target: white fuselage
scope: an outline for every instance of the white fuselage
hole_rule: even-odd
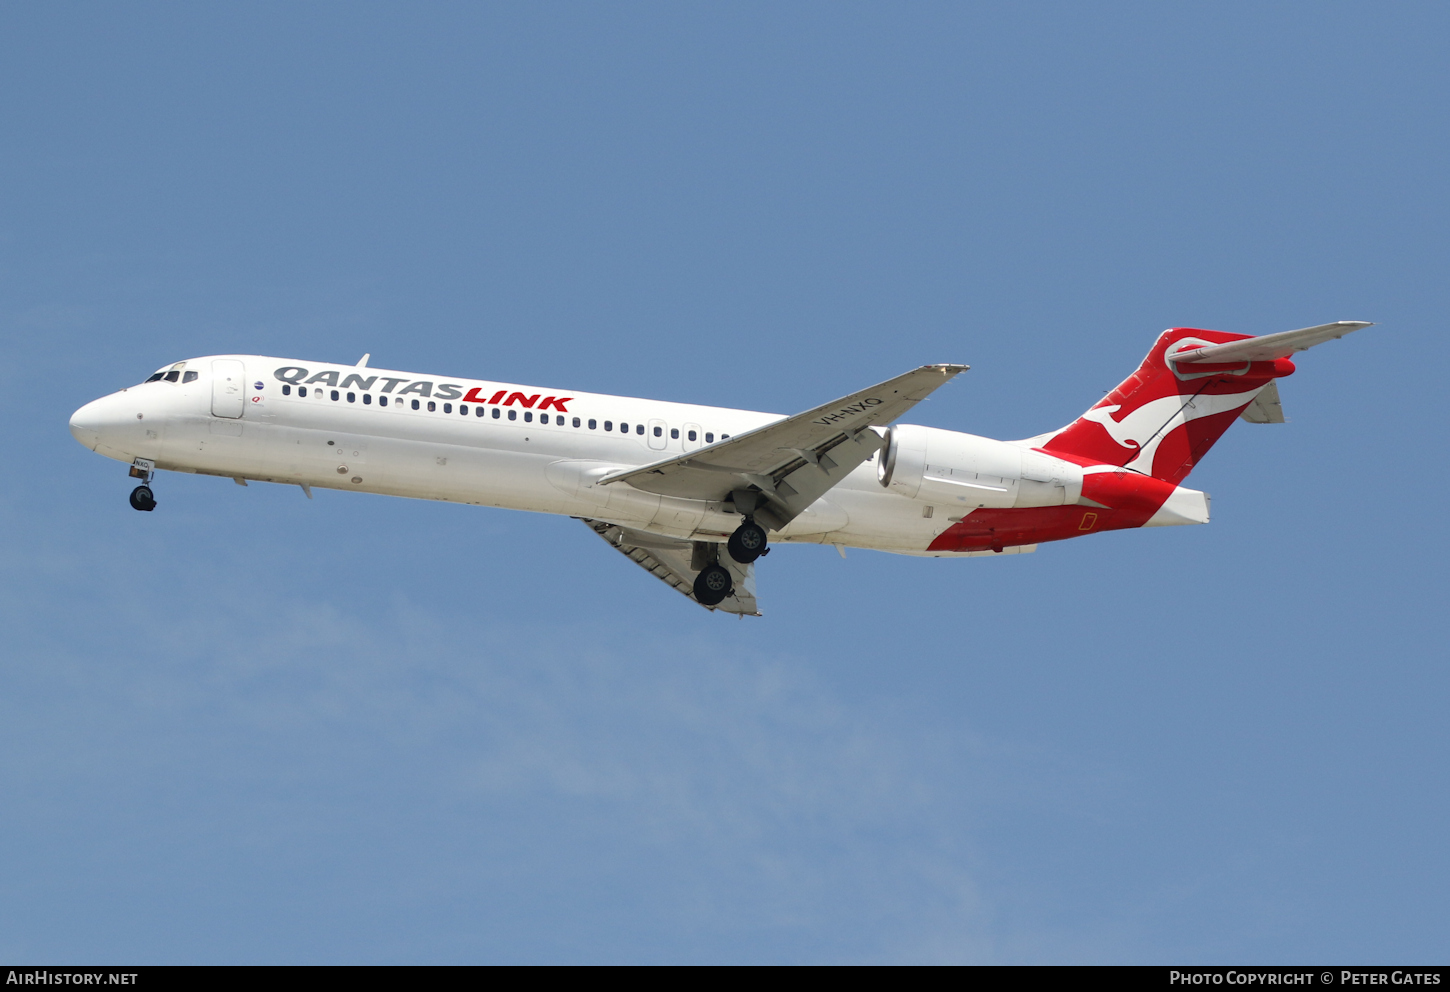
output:
[[[194,359],[171,367],[177,381],[149,381],[87,404],[72,417],[72,431],[84,445],[117,460],[152,459],[158,469],[592,518],[676,538],[720,542],[741,523],[729,504],[656,495],[623,484],[596,485],[608,473],[656,462],[783,419],[780,415],[705,406],[235,354]],[[1077,501],[1082,486],[1082,468],[1029,450],[1027,446],[948,431],[898,425],[900,445],[888,487],[879,482],[877,456],[861,466],[771,539],[924,554],[936,536],[975,508],[1045,506]]]

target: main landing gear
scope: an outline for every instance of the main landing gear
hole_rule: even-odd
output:
[[[727,550],[731,558],[742,564],[749,564],[768,552],[766,531],[749,517],[730,536],[727,543]]]
[[[156,500],[153,492],[149,485],[155,471],[155,464],[153,460],[137,458],[130,468],[129,473],[131,477],[141,479],[143,483],[136,487],[130,494],[129,501],[132,508],[138,511],[150,512],[156,508]]]
[[[742,514],[743,521],[727,540],[727,551],[732,559],[741,564],[749,564],[768,553],[767,532],[755,520],[754,513],[761,503],[762,495],[759,491],[742,489],[731,492],[729,499],[734,505],[735,511]]]
[[[696,543],[696,559],[691,566],[699,570],[693,585],[694,598],[703,605],[714,607],[734,593],[732,575],[729,569],[721,564],[718,554],[719,546]],[[744,521],[731,535],[725,546],[731,559],[742,565],[748,565],[769,552],[766,531],[747,514]]]
[[[733,592],[733,581],[729,570],[716,563],[708,565],[699,572],[693,584],[693,591],[695,599],[704,606],[716,606]]]

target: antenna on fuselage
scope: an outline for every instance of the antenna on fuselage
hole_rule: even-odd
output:
[[[357,362],[355,367],[366,367],[370,358],[370,353],[365,353],[359,361]]]

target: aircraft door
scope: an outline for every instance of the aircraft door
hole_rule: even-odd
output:
[[[243,362],[231,359],[220,359],[212,361],[212,398],[211,409],[214,416],[232,419],[242,418],[245,405],[245,371]]]
[[[647,441],[648,445],[651,449],[664,450],[668,442],[667,431],[667,425],[664,420],[652,419],[648,422]]]
[[[696,423],[687,423],[682,426],[682,446],[684,451],[692,451],[702,446],[702,428]]]

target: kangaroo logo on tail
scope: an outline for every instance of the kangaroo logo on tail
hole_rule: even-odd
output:
[[[1262,386],[1256,386],[1246,391],[1235,393],[1205,393],[1196,397],[1174,394],[1149,401],[1128,412],[1120,421],[1112,416],[1123,408],[1120,404],[1093,408],[1083,414],[1081,420],[1099,424],[1126,452],[1135,452],[1130,461],[1137,463],[1140,470],[1148,471],[1159,446],[1171,432],[1193,420],[1241,408],[1251,402]]]
[[[1172,482],[1181,481],[1232,420],[1232,415],[1246,407],[1275,376],[1283,374],[1268,363],[1242,358],[1201,366],[1183,364],[1176,356],[1201,352],[1230,342],[1248,340],[1248,336],[1189,328],[1174,328],[1162,334],[1134,374],[1073,423],[1042,441],[1041,450],[1086,462],[1120,465]]]

